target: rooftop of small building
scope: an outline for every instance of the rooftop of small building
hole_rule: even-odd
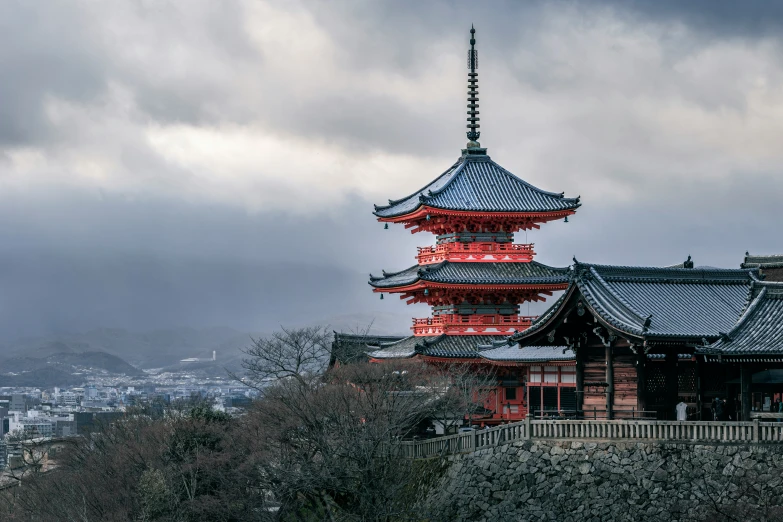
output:
[[[763,255],[752,255],[746,251],[744,259],[740,266],[743,268],[783,268],[783,255],[779,254]]]
[[[369,357],[376,359],[387,359],[412,357],[416,355],[443,358],[475,358],[479,356],[480,347],[488,345],[499,336],[493,335],[448,335],[442,334],[431,336],[411,336],[394,343],[382,344],[379,350],[367,352]]]
[[[378,347],[385,343],[395,342],[405,338],[402,336],[396,336],[334,332],[330,360],[330,366],[338,362],[343,364],[348,363],[366,360],[367,356],[368,347],[374,346]]]
[[[570,361],[575,360],[575,352],[570,348],[566,346],[529,346],[521,347],[517,344],[510,345],[506,342],[498,345],[494,344],[479,347],[479,356],[483,359],[490,361],[507,362],[529,362]]]

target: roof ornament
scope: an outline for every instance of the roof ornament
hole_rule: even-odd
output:
[[[648,331],[651,325],[653,315],[649,314],[645,319],[644,323],[643,324],[643,332],[644,332]]]
[[[475,49],[475,29],[471,26],[471,34],[470,43],[471,47],[468,51],[467,60],[467,66],[470,71],[468,74],[468,112],[467,137],[469,141],[466,148],[480,148],[478,141],[480,135],[480,131],[476,130],[481,126],[476,122],[480,121],[478,107],[478,74],[476,71],[478,64],[477,52]]]
[[[694,264],[690,255],[689,254],[687,259],[683,264],[683,268],[687,268],[690,269],[694,268]]]

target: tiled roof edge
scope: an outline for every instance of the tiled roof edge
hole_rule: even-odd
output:
[[[441,174],[418,190],[405,197],[395,200],[389,200],[389,204],[380,206],[378,205],[374,205],[375,209],[374,215],[378,211],[388,209],[411,198],[420,193],[446,175],[452,173],[459,164],[463,162],[464,157],[461,156],[454,164]]]
[[[531,189],[540,193],[566,201],[573,201],[576,205],[574,208],[581,206],[580,199],[581,195],[574,198],[565,198],[563,192],[559,193],[552,192],[541,189],[533,185],[512,173],[497,163],[492,161],[493,164],[498,167],[499,170],[506,175],[520,182]]]

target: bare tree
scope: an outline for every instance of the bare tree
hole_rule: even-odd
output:
[[[245,378],[240,378],[234,374],[230,374],[252,388],[262,390],[273,382],[285,379],[294,379],[305,385],[311,377],[322,375],[328,366],[332,335],[327,327],[314,326],[305,328],[289,329],[283,328],[269,337],[254,339],[251,346],[243,350],[247,357],[243,359],[242,366],[245,371]]]
[[[444,430],[452,429],[465,424],[470,425],[476,417],[480,418],[483,413],[476,413],[484,409],[484,404],[497,387],[497,379],[495,370],[490,367],[482,367],[467,363],[455,363],[443,367],[440,371],[447,387],[436,418],[444,425]]]
[[[303,513],[318,513],[321,519],[378,521],[401,520],[411,517],[414,495],[410,491],[413,462],[401,457],[402,440],[433,415],[444,393],[440,375],[430,367],[414,361],[404,361],[397,365],[359,363],[333,368],[317,386],[303,386],[296,380],[283,380],[268,389],[248,419],[254,419],[258,452],[266,488],[281,503],[280,516],[296,519]]]

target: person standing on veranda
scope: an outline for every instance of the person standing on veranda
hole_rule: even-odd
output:
[[[681,401],[676,405],[676,421],[683,421],[687,420],[687,404]]]

